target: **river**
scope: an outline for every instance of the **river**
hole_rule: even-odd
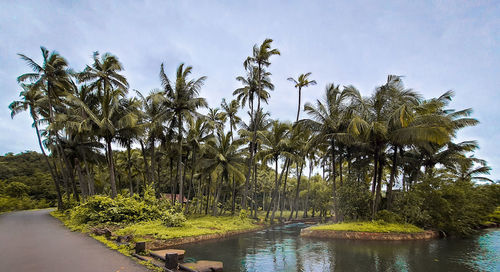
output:
[[[224,271],[315,271],[423,271],[427,272],[436,271],[500,271],[500,229],[492,229],[483,231],[467,239],[451,238],[427,241],[366,241],[344,240],[329,240],[314,238],[303,238],[299,236],[301,229],[308,226],[301,224],[291,224],[293,225],[280,226],[261,231],[239,235],[219,240],[213,240],[189,244],[178,247],[186,250],[186,260],[207,260],[222,261],[224,265]]]

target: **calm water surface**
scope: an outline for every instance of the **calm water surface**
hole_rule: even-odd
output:
[[[244,234],[220,240],[207,241],[185,245],[180,248],[186,249],[186,259],[191,260],[215,260],[224,262],[224,271],[398,271],[495,271],[500,272],[500,229],[490,229],[468,239],[446,239],[427,241],[407,241],[403,242],[391,241],[369,241],[329,240],[314,238],[303,238],[299,236],[300,229],[308,226],[301,224],[294,224],[252,233]]]

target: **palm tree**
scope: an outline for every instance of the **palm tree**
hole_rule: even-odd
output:
[[[43,105],[45,99],[44,98],[43,92],[39,90],[36,86],[27,84],[21,83],[21,87],[24,89],[20,93],[21,100],[14,101],[8,106],[11,111],[11,118],[14,118],[14,116],[23,111],[29,111],[30,116],[33,120],[33,125],[35,129],[40,149],[44,157],[46,163],[48,167],[56,189],[58,201],[58,209],[61,210],[63,206],[62,200],[62,196],[60,188],[59,182],[49,161],[46,153],[42,143],[40,132],[38,124],[40,120],[37,113]]]
[[[189,182],[189,188],[191,188],[197,168],[199,153],[204,153],[204,146],[209,143],[214,141],[213,133],[210,134],[211,128],[208,122],[202,116],[197,118],[190,118],[188,122],[188,126],[187,143],[191,151],[191,174]],[[188,201],[189,199],[189,194],[191,190],[188,190]],[[188,205],[186,205],[186,213],[188,210]]]
[[[332,185],[333,200],[336,219],[339,215],[336,203],[336,178],[337,174],[336,169],[336,152],[337,140],[345,131],[346,115],[345,117],[346,109],[345,101],[351,94],[348,90],[344,89],[342,92],[338,85],[328,84],[325,91],[325,96],[323,100],[317,100],[315,104],[306,103],[304,107],[306,113],[310,115],[311,119],[306,119],[299,121],[299,124],[303,124],[314,132],[316,133],[314,138],[311,140],[313,145],[317,144],[326,143],[330,146],[331,168],[330,178]]]
[[[241,122],[241,118],[237,115],[239,107],[239,103],[238,100],[233,100],[228,104],[224,98],[223,99],[221,105],[222,109],[229,120],[229,126],[231,134],[234,135],[233,132],[237,127],[237,125]]]
[[[275,203],[278,193],[283,173],[287,165],[282,168],[282,172],[278,180],[278,167],[279,159],[283,156],[289,159],[293,158],[293,154],[288,151],[289,142],[288,137],[291,127],[291,125],[287,123],[282,123],[276,120],[271,123],[271,131],[259,131],[259,138],[264,148],[258,154],[258,158],[261,158],[263,162],[267,162],[271,161],[275,163],[275,182],[270,205],[266,214],[266,221],[268,218],[271,206],[273,206],[273,211],[271,217],[271,222],[273,222],[277,205]]]
[[[229,126],[230,132],[232,136],[233,137],[233,129],[236,129],[238,124],[241,122],[241,118],[237,115],[239,107],[239,103],[238,100],[233,100],[228,104],[224,98],[223,99],[221,103],[221,106],[226,116],[229,120]],[[236,213],[235,212],[236,190],[235,178],[233,175],[233,180],[232,209],[232,214]],[[234,140],[233,138],[231,139]]]
[[[156,159],[155,148],[156,142],[163,137],[164,131],[164,124],[167,120],[165,113],[167,109],[165,105],[166,99],[164,91],[154,90],[145,98],[140,92],[136,91],[136,93],[141,101],[141,106],[142,110],[140,114],[141,125],[145,131],[145,136],[150,144],[151,150],[151,168],[149,174],[151,183],[155,184],[156,188],[158,188],[159,177],[155,177]]]
[[[90,118],[99,128],[99,135],[106,141],[107,157],[109,168],[111,191],[111,197],[116,197],[117,193],[115,177],[113,153],[111,144],[117,135],[118,129],[137,123],[137,116],[130,111],[120,116],[116,114],[120,105],[120,101],[127,94],[128,83],[125,77],[119,74],[124,68],[116,56],[106,53],[100,58],[99,52],[95,52],[93,56],[93,63],[91,67],[87,65],[83,72],[78,74],[78,79],[82,82],[89,82],[89,87],[95,90],[99,107],[99,111],[95,112],[79,99],[75,97],[71,98],[77,103],[86,111]]]
[[[317,84],[315,80],[309,80],[308,78],[311,74],[311,72],[307,72],[309,73],[299,75],[298,79],[297,80],[291,77],[287,79],[295,84],[294,87],[298,89],[299,93],[298,98],[298,105],[296,121],[297,122],[299,121],[299,117],[301,105],[301,96],[302,88],[305,87],[311,86]]]
[[[215,141],[211,141],[207,146],[207,152],[209,157],[206,160],[207,168],[212,169],[212,172],[216,172],[220,174],[216,186],[213,204],[213,216],[217,215],[217,206],[219,198],[221,194],[221,189],[224,182],[229,182],[229,176],[231,175],[243,178],[243,175],[239,169],[243,167],[242,163],[243,161],[239,147],[243,144],[243,141],[239,139],[234,141],[231,140],[232,136],[229,131],[226,135],[221,131],[217,133],[217,137]]]
[[[257,94],[257,112],[261,110],[261,98],[267,101],[269,94],[265,89],[273,90],[274,86],[270,82],[269,78],[270,74],[264,69],[271,65],[270,57],[274,55],[280,55],[280,50],[271,48],[272,39],[265,39],[260,46],[254,45],[252,55],[248,57],[244,62],[244,66],[248,73],[248,80],[245,81],[240,77],[236,79],[249,86],[244,93],[246,93],[243,97],[248,97],[251,101],[251,119],[253,119],[253,96]],[[247,193],[248,183],[250,179],[252,167],[249,167],[246,178],[244,193],[242,204],[242,208],[246,210]],[[254,156],[255,152],[253,147],[250,151],[249,166],[255,165]],[[253,137],[250,145],[255,144],[257,136],[257,132],[254,128]]]
[[[190,81],[188,78],[192,71],[192,67],[190,66],[184,67],[184,64],[180,64],[177,70],[175,84],[172,84],[170,80],[166,75],[162,63],[161,67],[160,76],[164,90],[166,94],[166,112],[170,117],[174,119],[178,129],[177,133],[178,141],[177,176],[179,188],[180,199],[183,199],[183,170],[182,158],[183,154],[182,150],[183,128],[184,120],[186,120],[197,114],[197,109],[208,106],[205,99],[197,96],[206,78],[204,76]]]

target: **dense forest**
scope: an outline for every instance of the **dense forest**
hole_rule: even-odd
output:
[[[367,97],[353,85],[327,84],[321,98],[303,104],[301,95],[308,87],[317,84],[310,72],[289,79],[291,91],[297,95],[297,108],[290,111],[290,121],[273,119],[265,105],[280,102],[271,98],[273,89],[271,60],[280,56],[280,51],[273,47],[271,38],[254,46],[249,56],[243,59],[241,75],[235,79],[242,85],[218,105],[209,106],[200,93],[206,78],[193,76],[193,67],[181,63],[173,76],[166,75],[163,63],[159,68],[158,88],[147,93],[134,90],[122,73],[124,68],[117,56],[95,52],[89,64],[81,71],[74,71],[62,55],[41,47],[42,62],[19,53],[31,71],[17,77],[21,90],[20,99],[9,105],[13,116],[27,110],[33,120],[33,126],[42,155],[30,152],[15,156],[9,154],[2,158],[0,178],[5,185],[21,182],[29,188],[22,189],[34,199],[45,198],[63,209],[88,201],[96,195],[142,197],[147,188],[153,188],[157,197],[170,197],[187,214],[247,214],[254,218],[261,210],[269,221],[315,216],[332,217],[334,221],[377,219],[412,223],[423,227],[440,229],[452,233],[468,233],[500,204],[500,187],[486,176],[490,169],[485,161],[473,155],[479,144],[474,140],[457,142],[456,137],[460,130],[478,124],[470,109],[453,110],[450,106],[454,93],[449,91],[436,98],[424,98],[416,91],[405,87],[402,77],[391,75]],[[15,168],[3,162],[16,159]]]

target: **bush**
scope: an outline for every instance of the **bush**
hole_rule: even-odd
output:
[[[18,198],[23,196],[27,196],[30,189],[28,186],[22,183],[18,182],[10,182],[6,187],[4,191],[6,192],[4,193],[11,197],[16,197]]]
[[[369,218],[370,214],[370,210],[371,196],[366,184],[362,183],[358,183],[356,180],[348,179],[342,187],[338,188],[337,195],[337,204],[341,217],[342,215],[348,220],[354,220],[365,219]]]
[[[91,197],[84,203],[70,210],[70,217],[72,224],[91,224],[91,225],[103,223],[129,223],[142,221],[161,220],[165,226],[173,227],[174,226],[181,226],[187,220],[182,213],[180,207],[170,205],[168,201],[157,200],[154,196],[154,190],[151,194],[151,188],[145,190],[144,196],[142,199],[137,195],[130,197],[122,195],[118,195],[115,199],[105,196],[95,196]]]
[[[403,223],[404,220],[403,220],[401,216],[397,214],[387,210],[381,210],[380,212],[379,210],[375,216],[375,219],[383,221],[387,223]]]
[[[239,214],[239,218],[242,220],[244,220],[248,218],[249,216],[249,211],[245,209],[241,209]]]
[[[37,201],[32,199],[27,196],[22,196],[24,197],[17,198],[6,196],[1,196],[0,194],[0,212],[5,212],[19,210],[24,210],[40,208],[46,208],[50,207],[50,203],[44,200]]]

